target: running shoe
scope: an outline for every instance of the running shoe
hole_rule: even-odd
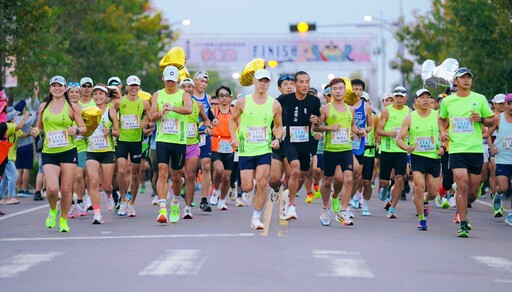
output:
[[[417,228],[420,231],[425,231],[429,230],[427,228],[427,221],[425,220],[420,220]]]
[[[336,214],[340,212],[341,210],[341,206],[338,196],[337,198],[331,197],[331,207],[332,211]]]
[[[221,200],[218,201],[218,206],[217,204],[218,210],[224,211],[227,211],[228,209],[227,204],[226,206],[226,201],[221,199]]]
[[[183,209],[182,219],[193,219],[193,215],[191,211],[191,208],[187,206],[186,205]]]
[[[214,190],[210,197],[210,202],[209,200],[210,205],[216,206],[218,203],[218,202],[220,195],[220,191],[216,191]]]
[[[117,213],[118,216],[126,216],[127,214],[127,207],[128,203],[127,201],[125,202],[121,202],[120,207]]]
[[[314,199],[320,199],[321,197],[321,195],[320,186],[314,186],[314,191],[313,195]]]
[[[136,217],[136,212],[133,204],[128,204],[127,211],[128,218],[129,217]]]
[[[457,224],[461,223],[460,222],[460,217],[458,212],[456,212],[454,216],[453,222]]]
[[[87,208],[86,210],[85,206],[83,202],[79,203],[77,203],[76,206],[76,210],[79,216],[83,216],[82,217],[87,215]]]
[[[342,211],[343,212],[339,212],[336,216],[336,221],[340,222],[342,225],[346,226],[350,226],[354,225],[353,221],[350,218],[347,213]]]
[[[353,219],[354,217],[354,215],[351,211],[350,206],[349,206],[346,211],[346,213],[349,217],[349,218]]]
[[[395,209],[392,207],[390,207],[387,214],[387,218],[391,219],[395,219],[397,218],[396,215]]]
[[[470,237],[469,236],[469,234],[467,226],[463,226],[461,225],[458,230],[457,235],[457,237],[466,238]]]
[[[113,211],[116,213],[119,211],[120,207],[120,201],[121,200],[117,201],[116,206],[115,206]]]
[[[353,198],[349,201],[351,202],[349,204],[353,207],[351,208],[358,209],[360,208],[360,199],[357,199]]]
[[[441,197],[438,193],[435,198],[435,206],[438,208],[442,208],[442,201],[443,197]]]
[[[56,225],[56,220],[58,213],[58,209],[54,209],[56,210],[50,210],[46,219],[46,223],[45,224],[47,228],[54,228]]]
[[[67,219],[65,218],[60,217],[59,224],[59,232],[70,232],[70,229],[67,223]]]
[[[386,211],[389,210],[389,209],[392,205],[390,200],[389,202],[389,199],[387,199],[384,205],[384,208]]]
[[[238,197],[235,199],[235,203],[236,207],[243,207],[245,206],[241,198],[242,197]]]
[[[157,222],[162,223],[168,223],[167,212],[168,211],[164,208],[162,208],[159,210],[159,214],[157,218]]]
[[[284,212],[280,215],[281,220],[288,220],[297,219],[296,209],[294,205],[289,205]]]
[[[230,188],[228,195],[228,198],[232,201],[234,201],[236,198],[236,194],[235,192],[236,188]]]
[[[92,224],[95,225],[100,224],[104,224],[104,221],[101,215],[95,215],[93,219],[93,220]]]
[[[251,205],[252,201],[253,197],[252,199],[253,192],[252,191],[250,192],[243,192],[242,195],[242,200],[245,206],[247,206],[247,207]]]
[[[448,200],[449,206],[452,208],[456,208],[456,202],[455,195],[454,197],[453,195],[449,197]]]
[[[159,200],[157,195],[153,195],[152,204],[153,205],[158,205],[158,202]]]
[[[511,226],[512,226],[512,213],[511,211],[505,220],[505,224],[506,223]]]
[[[430,211],[430,206],[428,201],[426,202],[424,202],[424,209],[423,207],[424,212],[424,216],[427,217],[429,215]]]
[[[279,201],[279,191],[276,192],[275,190],[271,188],[270,191],[270,199],[273,204],[277,204]]]
[[[495,218],[499,218],[503,217],[502,198],[503,197],[499,194],[495,194],[494,196],[493,203],[493,210],[494,216]]]
[[[448,209],[450,207],[450,203],[448,201],[446,197],[443,197],[441,200],[441,208],[444,209]]]
[[[113,210],[115,206],[115,202],[112,196],[108,197],[107,195],[106,197],[106,207],[108,211],[112,211]]]
[[[331,225],[330,210],[328,209],[323,209],[323,210],[320,217],[320,222],[322,226],[329,226]]]
[[[210,206],[206,200],[207,199],[202,199],[199,207],[200,207],[201,210],[205,212],[211,212],[212,210]]]
[[[361,215],[364,216],[371,216],[371,212],[367,209],[362,209]]]
[[[67,215],[68,218],[76,218],[76,211],[75,213],[76,205],[74,204],[73,203],[70,207],[70,208]]]
[[[381,200],[381,201],[385,201],[388,197],[388,188],[386,187],[381,187],[379,192],[379,196]]]
[[[83,199],[83,200],[86,210],[92,210],[92,205],[90,197],[88,194],[84,194]]]
[[[178,222],[180,218],[179,201],[177,201],[173,199],[172,201],[171,199],[170,216],[170,222],[172,223],[176,223]]]
[[[255,230],[262,230],[264,229],[264,225],[260,220],[258,217],[252,217],[251,220],[251,228]]]
[[[305,198],[305,203],[313,203],[313,194],[311,193],[306,195],[308,196]]]
[[[40,201],[45,199],[42,196],[41,191],[36,191],[33,198],[34,201]]]
[[[142,183],[139,187],[138,193],[141,194],[145,193],[146,192],[146,188],[145,183]]]

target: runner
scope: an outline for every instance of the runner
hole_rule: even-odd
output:
[[[283,108],[283,119],[286,126],[284,142],[284,147],[285,153],[291,168],[290,175],[287,186],[289,191],[288,194],[288,204],[285,210],[281,215],[281,220],[286,220],[297,219],[297,215],[295,205],[295,195],[303,185],[305,177],[311,165],[311,155],[316,154],[315,143],[311,127],[318,124],[318,117],[320,114],[320,99],[307,93],[310,87],[310,76],[304,71],[300,71],[295,74],[294,78],[295,92],[290,94],[282,95],[277,99]]]
[[[319,122],[321,124],[325,122],[325,126],[315,126],[313,131],[322,132],[326,132],[325,137],[325,147],[323,157],[324,176],[321,190],[323,202],[323,210],[320,217],[320,221],[323,226],[328,226],[331,224],[329,203],[333,180],[344,183],[341,190],[341,206],[336,192],[332,199],[332,207],[333,211],[336,215],[336,220],[345,226],[350,226],[354,224],[347,211],[351,195],[353,183],[353,160],[351,136],[350,133],[356,134],[359,138],[365,135],[364,129],[358,129],[354,123],[354,110],[343,101],[346,94],[346,85],[344,80],[340,78],[335,78],[330,81],[329,86],[331,89],[332,101],[321,108]]]
[[[482,181],[484,181],[488,178],[488,184],[490,188],[491,193],[491,197],[493,200],[493,214],[495,218],[503,217],[502,199],[501,196],[496,196],[497,190],[496,165],[495,153],[491,153],[489,145],[488,147],[489,149],[488,153],[489,157],[489,167],[488,171],[489,175],[487,176],[482,175]],[[506,112],[505,95],[503,94],[498,94],[492,99],[496,121],[500,117],[501,113]],[[489,137],[485,142],[488,146],[488,141],[494,142],[498,134],[497,128],[492,129],[494,130],[488,129],[487,133]],[[481,189],[484,187],[482,182]],[[506,190],[502,190],[502,193],[507,191]],[[492,125],[495,126],[496,122]]]
[[[193,106],[192,107],[192,113],[187,118],[187,141],[185,163],[184,167],[185,185],[185,202],[186,204],[183,210],[182,219],[192,219],[193,215],[191,210],[195,189],[196,173],[200,155],[198,126],[199,124],[199,118],[202,118],[207,127],[209,125],[209,121],[204,110],[203,104],[192,99]],[[193,95],[194,82],[189,78],[185,78],[180,83],[180,88],[190,95]],[[211,134],[210,128],[206,127],[206,133]],[[211,212],[210,206],[203,211]]]
[[[282,124],[281,120],[282,114],[281,107],[279,103],[267,94],[271,79],[271,75],[269,71],[262,69],[256,71],[254,77],[254,83],[255,91],[247,96],[238,100],[236,104],[230,120],[231,147],[239,149],[239,163],[243,196],[246,201],[251,202],[250,194],[253,190],[254,186],[254,178],[256,181],[256,195],[254,199],[254,209],[251,221],[251,229],[263,229],[265,226],[260,220],[261,213],[266,199],[267,189],[267,180],[269,173],[271,161],[271,148],[275,148],[279,147],[279,142],[282,138]],[[271,126],[272,120],[274,123],[273,132],[275,139],[271,141]]]
[[[102,114],[101,119],[96,129],[87,139],[86,168],[89,181],[89,192],[91,199],[94,213],[93,224],[103,224],[104,221],[101,215],[100,206],[100,194],[99,189],[100,181],[106,200],[106,208],[110,211],[114,209],[115,204],[112,195],[112,181],[115,164],[115,150],[113,142],[113,136],[119,136],[119,126],[117,116],[115,109],[108,107],[107,103],[110,95],[109,91],[105,85],[99,83],[93,89],[93,97],[97,107],[101,108]],[[116,90],[114,94],[119,94]],[[113,98],[120,98],[118,96]]]
[[[462,67],[457,70],[454,76],[454,82],[457,87],[457,92],[445,98],[441,104],[439,115],[439,124],[441,141],[450,141],[450,149],[449,166],[453,173],[457,188],[456,204],[460,219],[460,227],[457,234],[458,237],[469,237],[468,233],[470,228],[467,217],[467,208],[468,202],[472,202],[476,199],[478,188],[480,184],[483,159],[482,130],[482,125],[488,126],[492,126],[494,121],[494,115],[488,104],[486,98],[482,95],[471,91],[473,73],[469,69]],[[448,132],[446,130],[449,123],[451,126]]]
[[[504,193],[508,191],[510,177],[512,176],[512,93],[508,93],[504,99],[505,111],[496,116],[494,124],[489,130],[492,131],[499,129],[494,142],[490,139],[488,139],[491,153],[495,155],[496,165],[496,173],[498,184],[497,194],[495,196],[493,202],[493,210],[502,210],[502,198]],[[507,224],[512,226],[512,202],[511,204],[511,209],[505,221]]]
[[[50,206],[50,210],[45,224],[47,228],[52,228],[56,226],[56,221],[59,210],[57,208],[57,202],[59,198],[59,189],[61,194],[60,204],[61,214],[59,222],[59,232],[70,232],[66,217],[72,200],[72,185],[76,167],[77,159],[76,147],[72,143],[74,136],[79,135],[86,132],[86,130],[79,107],[70,103],[66,90],[66,82],[64,78],[60,76],[55,76],[50,79],[50,94],[40,106],[36,128],[31,128],[31,135],[35,137],[41,133],[45,133],[42,160],[46,183],[48,201]],[[73,120],[76,121],[77,126],[72,126]]]
[[[140,182],[139,175],[142,151],[143,125],[150,126],[146,113],[149,113],[150,109],[149,102],[139,97],[138,93],[140,88],[141,81],[137,76],[133,75],[127,78],[126,83],[128,91],[127,96],[115,99],[113,106],[114,109],[119,112],[119,136],[116,149],[118,172],[117,180],[119,187],[121,199],[120,207],[117,213],[120,216],[136,217],[135,204]],[[129,186],[131,195],[129,204],[126,196]]]
[[[177,68],[173,66],[166,66],[161,77],[166,87],[154,93],[152,98],[150,120],[157,121],[156,144],[158,168],[157,193],[159,200],[160,211],[156,221],[163,224],[168,222],[166,201],[168,188],[169,166],[170,161],[172,180],[172,195],[170,215],[170,221],[174,223],[178,222],[180,217],[179,202],[179,196],[183,181],[181,173],[185,163],[186,145],[186,131],[187,115],[192,114],[192,103],[190,95],[184,91],[178,88],[177,83],[179,74]]]
[[[414,201],[419,221],[418,230],[427,231],[427,222],[425,217],[429,215],[429,209],[426,208],[428,201],[434,199],[437,191],[436,186],[439,184],[438,179],[440,175],[440,155],[444,154],[445,146],[440,144],[439,139],[439,127],[437,121],[437,112],[431,108],[431,93],[426,89],[419,89],[416,93],[416,110],[407,115],[402,124],[397,140],[397,146],[406,151],[411,155],[411,166],[413,177],[414,191],[413,189]],[[410,145],[407,145],[404,141],[407,135],[410,137]],[[426,195],[423,193],[426,189]]]
[[[384,201],[387,196],[391,172],[393,168],[395,172],[394,181],[394,186],[392,190],[392,196],[391,205],[388,210],[387,217],[392,219],[396,218],[396,214],[395,209],[404,188],[404,176],[406,172],[407,164],[407,151],[401,149],[397,146],[396,141],[403,120],[412,110],[405,105],[407,98],[407,91],[403,86],[398,86],[393,91],[393,103],[382,110],[377,129],[377,133],[381,138],[380,148],[381,152],[380,175],[380,198]]]

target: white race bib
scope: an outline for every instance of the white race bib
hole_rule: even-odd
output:
[[[332,144],[345,144],[350,143],[349,130],[348,128],[341,128],[340,130],[335,132],[331,132],[331,138],[332,136],[331,143]]]
[[[301,142],[308,142],[309,140],[309,131],[308,126],[291,126],[289,127],[290,135],[290,142],[294,143]]]
[[[266,127],[262,127],[248,126],[247,129],[247,137],[246,141],[252,143],[256,143],[267,142],[267,136]]]
[[[359,150],[360,148],[360,139],[357,135],[356,137],[353,141],[352,139],[352,149],[355,150]]]
[[[178,134],[178,119],[171,119],[167,118],[162,120],[162,132],[165,134]]]
[[[239,157],[238,152],[235,152],[234,155],[234,162],[239,162]]]
[[[45,134],[47,141],[47,147],[50,148],[56,148],[66,146],[70,145],[69,144],[67,132],[66,130],[57,130],[53,131],[47,132]]]
[[[97,132],[99,133],[95,133],[88,138],[89,145],[89,149],[92,150],[104,150],[109,149],[109,139],[104,135],[102,131]]]
[[[197,125],[194,123],[188,123],[187,133],[187,137],[189,138],[193,138],[197,136]]]
[[[503,138],[503,145],[504,149],[507,149],[512,150],[512,136],[507,136]]]
[[[206,137],[204,133],[201,133],[199,137],[199,147],[204,146],[206,143]]]
[[[469,117],[453,117],[451,123],[452,121],[451,126],[454,133],[473,133],[474,131],[474,125],[472,121],[471,121]]]
[[[426,136],[424,137],[415,137],[415,151],[418,152],[428,152],[434,150],[435,150],[434,137],[432,136]]]
[[[230,140],[220,140],[219,143],[218,153],[232,153],[233,151],[233,149],[230,144]]]
[[[136,115],[121,115],[122,127],[122,129],[138,129],[140,128],[139,117]]]

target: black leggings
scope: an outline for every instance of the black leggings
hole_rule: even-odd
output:
[[[452,171],[448,168],[449,156],[450,155],[446,152],[441,158],[442,172],[443,181],[442,182],[443,189],[447,190],[447,191],[451,189],[452,188],[453,180],[453,175]]]

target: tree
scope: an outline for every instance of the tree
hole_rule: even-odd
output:
[[[483,0],[433,0],[432,11],[424,15],[416,15],[416,22],[404,26],[398,33],[399,40],[405,44],[416,63],[421,65],[426,59],[432,59],[439,64],[448,57],[456,58],[462,67],[469,67],[475,74],[473,85],[473,89],[491,98],[498,93],[504,93],[512,91],[510,80],[512,80],[512,27],[511,23],[512,1],[502,0],[491,1]],[[416,77],[409,81],[418,84],[419,80],[419,74],[412,74]]]

